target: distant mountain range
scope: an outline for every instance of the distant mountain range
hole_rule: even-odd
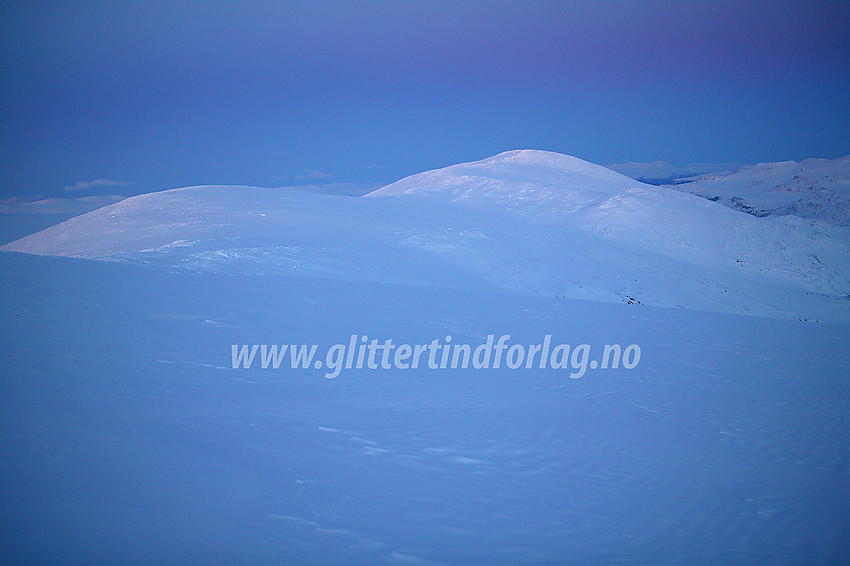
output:
[[[850,155],[839,159],[809,159],[799,162],[788,161],[747,166],[731,172],[707,174],[677,181],[673,188],[703,197],[756,216],[789,215],[820,220],[841,226],[850,226]]]
[[[662,161],[652,162],[632,162],[608,165],[608,168],[648,184],[659,185],[674,184],[682,180],[686,180],[699,175],[713,173],[734,172],[748,164],[738,162],[718,163],[694,163],[682,166],[678,166]]]

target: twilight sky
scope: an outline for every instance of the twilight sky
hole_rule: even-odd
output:
[[[850,6],[847,2],[719,1],[708,2],[598,1],[532,2],[325,1],[321,2],[153,0],[92,2],[12,1],[0,7],[0,109],[2,113],[0,197],[75,197],[106,193],[129,194],[206,183],[271,186],[351,182],[378,185],[425,170],[481,158],[509,149],[534,148],[568,153],[599,164],[663,160],[681,165],[692,162],[752,162],[850,155]]]

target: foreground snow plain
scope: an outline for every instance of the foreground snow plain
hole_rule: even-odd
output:
[[[0,253],[2,289],[1,551],[5,562],[116,563],[487,564],[528,563],[842,563],[850,559],[850,384],[850,335],[841,301],[843,280],[842,233],[814,224],[750,224],[766,221],[678,192],[670,203],[614,176],[592,187],[604,172],[574,161],[568,170],[592,177],[572,186],[570,222],[558,194],[541,194],[539,177],[553,173],[538,163],[567,156],[511,154],[463,176],[520,174],[530,197],[493,206],[493,199],[455,191],[457,171],[444,173],[444,196],[415,194],[420,181],[412,177],[367,199],[259,189],[199,188],[139,196],[71,220],[6,248],[111,261]],[[455,343],[481,343],[488,334],[510,334],[515,343],[539,343],[545,334],[569,344],[639,344],[643,355],[637,368],[593,370],[574,380],[562,369],[346,369],[334,380],[313,369],[232,368],[232,344],[344,344],[351,334],[422,344],[451,335]],[[742,240],[731,240],[733,254],[716,254],[699,216],[799,262],[789,271],[757,248],[738,258]],[[697,206],[692,223],[672,214],[663,231],[628,217],[627,210],[656,214]],[[816,253],[825,267],[803,270],[807,253]],[[740,267],[735,259],[749,259],[759,267]],[[835,323],[800,321],[816,315]],[[547,182],[574,183],[558,174]]]

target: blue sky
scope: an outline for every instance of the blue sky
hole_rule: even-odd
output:
[[[752,162],[850,155],[850,9],[845,2],[300,2],[146,1],[140,2],[8,2],[1,8],[2,132],[0,197],[127,194],[207,183],[270,185],[347,182],[380,185],[423,170],[486,157],[507,149],[532,148],[559,151],[602,164],[663,160],[679,164],[694,162]]]

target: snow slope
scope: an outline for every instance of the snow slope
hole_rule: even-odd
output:
[[[798,163],[792,161],[760,164],[741,168],[733,172],[698,176],[684,183],[678,182],[673,188],[703,197],[756,216],[791,215],[808,219],[815,219],[845,227],[850,226],[850,156],[837,159],[808,159]]]
[[[304,276],[511,292],[815,320],[850,320],[850,240],[847,229],[791,218],[756,218],[681,192],[644,185],[612,171],[569,156],[540,151],[517,151],[406,178],[359,199],[252,187],[203,186],[141,195],[94,211],[2,247],[6,250],[35,254],[146,262],[160,257],[172,267],[242,273],[293,273]]]
[[[0,255],[0,511],[0,557],[4,564],[660,564],[846,563],[850,556],[850,390],[847,379],[850,356],[847,327],[554,298],[270,275],[170,272],[153,257],[148,266],[7,254]],[[311,369],[231,369],[231,343],[333,344],[354,333],[419,344],[451,334],[455,343],[474,343],[490,333],[509,333],[516,342],[537,343],[545,333],[571,344],[639,343],[643,353],[637,368],[591,371],[573,380],[561,370],[348,370],[332,381]]]

